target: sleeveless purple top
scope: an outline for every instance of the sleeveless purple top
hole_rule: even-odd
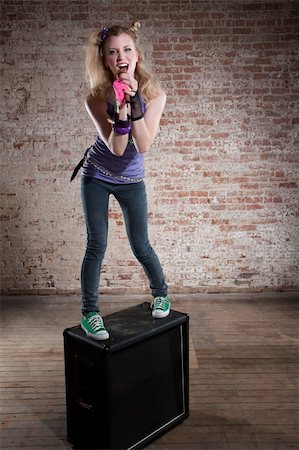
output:
[[[87,150],[82,169],[82,175],[96,178],[108,182],[118,184],[124,184],[140,182],[144,177],[144,158],[143,154],[138,152],[134,144],[134,143],[130,132],[127,148],[122,156],[116,156],[112,154],[99,135],[98,135],[94,144]],[[112,103],[107,103],[107,111],[112,120],[114,117],[114,108]],[[142,103],[143,113],[145,110],[145,103],[142,99]]]

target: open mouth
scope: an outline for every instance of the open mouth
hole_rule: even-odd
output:
[[[120,64],[119,67],[118,65],[119,73],[123,73],[128,71],[128,64]]]

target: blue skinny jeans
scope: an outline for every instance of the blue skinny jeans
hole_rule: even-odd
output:
[[[129,240],[132,251],[142,266],[148,278],[151,292],[154,297],[167,295],[167,289],[161,265],[157,256],[151,246],[148,237],[147,199],[144,181],[131,184],[114,184],[86,176],[81,176],[81,194],[87,232],[87,241],[86,252],[83,261],[81,271],[82,307],[83,314],[93,311],[99,312],[99,295],[98,295],[101,265],[106,251],[108,232],[108,211],[109,197],[112,193],[119,203],[124,216],[127,235]]]

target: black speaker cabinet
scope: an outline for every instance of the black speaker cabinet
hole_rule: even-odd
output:
[[[187,314],[172,310],[167,318],[153,320],[148,302],[105,316],[105,325],[111,335],[108,341],[96,341],[86,336],[79,326],[66,329],[64,333],[68,441],[77,449],[105,449],[122,450],[141,449],[158,437],[187,418],[189,414],[189,318]]]

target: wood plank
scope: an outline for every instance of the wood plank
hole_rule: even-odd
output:
[[[156,450],[297,450],[299,443],[299,307],[297,293],[265,293],[240,295],[235,294],[179,295],[173,296],[172,303],[174,309],[190,314],[190,416],[186,421],[151,444],[148,449]],[[25,297],[6,297],[2,303],[3,326],[1,332],[0,398],[2,407],[1,422],[1,450],[68,450],[72,447],[66,442],[66,417],[63,344],[62,329],[78,324],[80,319],[80,297]],[[136,296],[105,296],[102,300],[102,315],[109,314],[150,299]],[[32,329],[32,320],[39,321],[39,328]]]

